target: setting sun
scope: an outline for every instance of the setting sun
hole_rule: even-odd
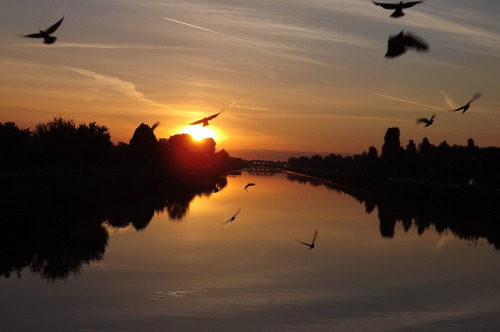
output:
[[[201,140],[207,138],[212,138],[216,141],[217,136],[213,130],[206,126],[198,125],[190,125],[192,126],[188,126],[181,130],[181,133],[189,134],[190,135],[196,140]]]

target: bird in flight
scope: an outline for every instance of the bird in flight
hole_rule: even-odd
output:
[[[470,108],[470,104],[475,100],[482,96],[482,94],[477,92],[476,92],[470,101],[465,104],[465,105],[453,110],[449,110],[453,112],[459,111],[463,111],[461,112],[464,113]]]
[[[237,212],[230,218],[225,222],[224,223],[224,224],[228,223],[232,223],[235,219],[237,215],[238,215],[241,210],[241,208],[239,208]]]
[[[248,183],[245,187],[244,189],[248,191],[247,189],[248,187],[253,186],[256,184],[254,183]]]
[[[409,8],[414,6],[424,1],[414,1],[403,3],[403,1],[400,1],[400,3],[384,3],[376,2],[372,0],[372,1],[375,5],[380,6],[385,9],[394,10],[394,11],[390,16],[394,18],[396,18],[401,17],[405,15],[403,11],[403,9]]]
[[[312,241],[310,244],[308,243],[303,242],[297,239],[295,240],[298,242],[304,245],[309,247],[309,249],[313,249],[315,246],[315,242],[318,234],[318,230],[315,230],[314,233]]]
[[[156,128],[157,127],[160,125],[160,122],[158,121],[151,126],[151,130],[154,131]]]
[[[203,124],[203,127],[207,126],[210,124],[207,122],[213,119],[218,116],[218,115],[224,111],[224,109],[218,113],[215,114],[204,118],[189,124],[192,125]]]
[[[399,34],[391,36],[388,41],[387,54],[386,52],[385,57],[389,58],[393,58],[399,56],[407,51],[407,49],[411,47],[415,48],[418,52],[426,52],[429,48],[428,44],[420,38],[410,33],[406,33],[402,30]]]
[[[425,118],[421,118],[417,119],[417,124],[424,123],[425,123],[425,126],[423,127],[427,127],[433,124],[435,116],[435,114],[429,119]]]
[[[47,29],[45,31],[39,30],[39,33],[35,33],[26,35],[24,35],[24,37],[35,38],[43,38],[45,44],[51,44],[55,42],[57,38],[58,37],[50,36],[50,34],[54,33],[61,24],[64,18],[64,17]]]

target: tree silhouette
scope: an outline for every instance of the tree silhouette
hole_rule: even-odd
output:
[[[384,143],[382,147],[382,151],[381,158],[382,164],[385,174],[392,176],[400,176],[400,166],[399,162],[401,159],[403,149],[402,148],[400,142],[400,131],[398,127],[392,127],[388,128],[384,137]]]
[[[23,130],[18,128],[13,122],[7,122],[4,124],[0,123],[0,159],[3,161],[0,164],[0,169],[5,170],[16,170],[24,168],[28,162],[30,155],[31,132],[27,129]]]
[[[215,152],[216,142],[211,138],[207,138],[197,141],[190,135],[186,134],[178,134],[172,136],[168,139],[164,139],[160,140],[160,151],[164,164],[169,170],[174,175],[184,182],[198,183],[205,179],[213,177],[220,173],[221,168],[219,162],[225,158],[226,153],[222,152],[219,156]]]
[[[159,166],[159,151],[158,142],[156,137],[153,131],[149,125],[143,123],[138,126],[134,132],[133,136],[130,141],[129,145],[130,157],[130,161],[133,165],[138,166]]]

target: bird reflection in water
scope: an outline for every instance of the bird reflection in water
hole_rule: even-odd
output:
[[[246,188],[253,186],[255,186],[255,183],[249,183],[243,188],[247,191],[249,190]]]

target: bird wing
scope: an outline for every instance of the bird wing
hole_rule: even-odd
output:
[[[309,246],[310,246],[310,244],[303,242],[297,239],[295,239],[296,241],[304,245]]]
[[[419,51],[427,51],[429,48],[428,44],[422,39],[412,34],[408,33],[407,32],[404,36],[404,44],[410,47],[414,47]]]
[[[208,125],[208,121],[213,119],[219,115],[219,114],[223,112],[224,111],[220,111],[220,112],[210,116],[196,121],[190,124],[190,125],[194,125],[203,123],[207,123]]]
[[[383,3],[372,1],[375,5],[380,6],[383,8],[388,9],[396,9],[398,6],[398,4],[387,3]]]
[[[417,124],[424,123],[428,123],[429,121],[428,119],[424,118],[420,118],[419,119],[418,118],[416,122]]]
[[[46,34],[50,34],[56,31],[57,29],[61,24],[64,18],[64,17],[62,18],[57,22],[51,26],[46,30],[45,31]]]
[[[411,1],[413,2],[409,2],[403,3],[403,7],[402,5],[403,8],[408,8],[412,7],[417,4],[421,3],[423,1]]]
[[[156,123],[152,125],[151,130],[155,131],[153,130],[157,129],[155,128],[160,125],[160,123],[158,120]]]
[[[239,208],[237,212],[229,219],[228,220],[226,223],[234,220],[241,210],[241,208]]]
[[[313,245],[315,242],[318,234],[318,230],[315,230],[314,233],[312,243]]]
[[[223,112],[224,111],[221,111],[216,114],[210,116],[204,119],[206,120],[209,121],[207,120],[211,120],[218,116],[219,114]]]
[[[43,35],[39,33],[35,33],[33,34],[23,35],[23,37],[36,38],[42,38],[43,36]]]
[[[206,119],[205,117],[204,119],[198,120],[192,123],[190,123],[190,125],[194,125],[203,123]]]
[[[464,106],[466,105],[462,106],[456,109],[452,110],[449,111],[453,112],[459,111],[465,109],[466,106]]]
[[[469,102],[470,103],[475,100],[481,97],[483,95],[480,93],[476,92],[472,98]]]

